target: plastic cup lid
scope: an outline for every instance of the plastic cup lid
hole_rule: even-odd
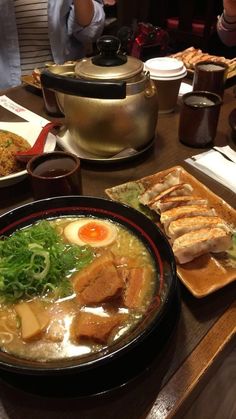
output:
[[[186,73],[186,69],[182,61],[169,57],[156,57],[158,58],[153,58],[146,61],[145,64],[145,70],[150,72],[151,77],[156,78],[154,79],[162,78],[160,79],[176,77],[184,75]]]

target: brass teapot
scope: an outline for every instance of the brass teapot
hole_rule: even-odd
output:
[[[55,65],[52,72],[49,68],[43,71],[41,75],[42,87],[56,92],[61,107],[66,119],[66,124],[72,137],[81,149],[98,156],[109,157],[129,147],[139,150],[146,147],[154,138],[158,115],[158,100],[156,88],[148,73],[143,71],[143,61],[120,52],[120,40],[113,36],[101,36],[97,42],[99,54],[93,57],[82,59],[75,64],[74,72],[57,74],[57,69]]]

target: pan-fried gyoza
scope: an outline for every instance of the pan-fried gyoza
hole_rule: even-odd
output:
[[[226,58],[223,56],[218,56],[210,54],[206,52],[204,52],[200,49],[195,48],[191,46],[182,51],[180,51],[171,55],[171,57],[181,60],[183,62],[187,69],[192,70],[194,70],[195,66],[196,63],[206,61],[211,61],[212,63],[216,62],[220,62],[224,63],[228,65],[228,77],[235,75],[236,69],[236,58],[231,58],[233,59]]]
[[[185,182],[180,178],[181,171],[177,168],[170,170],[169,173],[155,181],[155,174],[152,183],[139,195],[139,201],[144,205],[148,207],[159,215],[161,224],[172,245],[173,250],[178,263],[183,264],[191,261],[197,257],[210,252],[214,253],[223,252],[229,250],[232,245],[232,229],[225,220],[216,213],[215,208],[210,205],[207,199],[198,195],[193,189],[192,185]]]

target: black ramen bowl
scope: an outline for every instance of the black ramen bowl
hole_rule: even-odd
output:
[[[5,214],[0,217],[0,235],[8,236],[18,229],[28,226],[42,219],[55,219],[61,217],[92,216],[103,219],[108,219],[124,226],[140,239],[151,254],[156,270],[156,280],[154,296],[142,320],[130,333],[98,353],[84,356],[45,362],[41,362],[22,358],[0,351],[0,376],[4,379],[27,390],[47,395],[65,395],[73,396],[71,386],[66,384],[66,378],[71,382],[71,376],[79,377],[74,387],[75,395],[85,395],[103,392],[127,382],[145,368],[152,359],[160,352],[170,336],[178,317],[179,307],[179,297],[177,281],[175,260],[170,246],[167,239],[161,231],[154,223],[141,213],[127,206],[109,200],[91,197],[75,196],[57,197],[33,202],[17,208]]]

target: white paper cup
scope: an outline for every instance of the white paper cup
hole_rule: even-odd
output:
[[[144,66],[145,70],[150,72],[150,77],[154,82],[156,86],[158,95],[159,109],[159,113],[168,113],[173,112],[177,103],[180,86],[182,79],[187,75],[187,71],[182,61],[169,57],[157,57],[146,61]]]

